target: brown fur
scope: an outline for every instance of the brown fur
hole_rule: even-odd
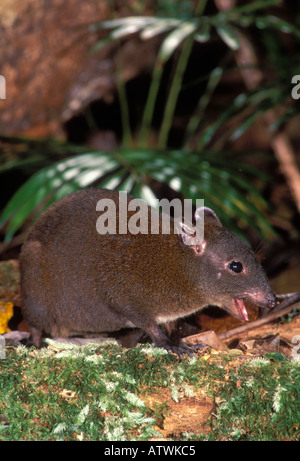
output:
[[[199,254],[194,247],[183,244],[182,237],[173,232],[169,235],[153,234],[100,235],[96,229],[96,221],[100,214],[96,209],[97,202],[103,198],[112,198],[118,203],[118,193],[102,190],[83,190],[64,197],[44,212],[33,227],[22,249],[20,260],[23,312],[29,323],[34,344],[40,346],[43,332],[54,336],[89,335],[117,330],[128,325],[142,328],[156,344],[171,350],[173,345],[157,324],[191,314],[209,304],[214,304],[226,309],[233,315],[238,316],[231,299],[239,297],[251,299],[261,306],[269,307],[273,304],[274,296],[263,271],[250,248],[223,227],[217,219],[209,216],[205,225],[205,250]],[[241,260],[246,268],[245,274],[230,274],[224,265],[231,260]]]

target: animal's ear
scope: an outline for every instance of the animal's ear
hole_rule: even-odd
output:
[[[177,232],[181,238],[183,243],[191,247],[198,256],[203,253],[205,249],[206,245],[206,241],[200,237],[195,226],[190,223],[186,221],[185,222],[177,221],[176,226]]]
[[[197,224],[198,219],[204,220],[204,223],[210,223],[215,225],[219,227],[223,227],[219,219],[213,210],[207,207],[202,206],[196,209],[194,216]]]

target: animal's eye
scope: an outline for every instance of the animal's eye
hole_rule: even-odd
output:
[[[229,270],[235,273],[241,273],[243,270],[243,266],[241,262],[233,260],[228,265]]]

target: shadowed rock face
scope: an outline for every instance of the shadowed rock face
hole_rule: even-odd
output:
[[[1,75],[4,75],[7,83],[7,98],[5,102],[5,112],[1,110],[1,131],[6,134],[23,133],[33,136],[50,136],[56,134],[61,130],[62,122],[67,120],[87,106],[91,101],[100,100],[110,103],[116,95],[116,80],[114,76],[113,46],[107,46],[94,55],[90,54],[91,47],[102,37],[99,32],[87,32],[90,24],[108,19],[110,13],[107,1],[91,2],[83,2],[79,0],[68,2],[57,0],[42,2],[31,0],[2,0],[0,7],[0,45],[1,49],[0,62]],[[152,68],[158,41],[138,41],[123,46],[123,77],[125,82],[135,77],[141,72]],[[122,4],[123,15],[131,15],[130,5]]]

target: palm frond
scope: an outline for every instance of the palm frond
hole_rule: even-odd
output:
[[[186,197],[194,200],[202,198],[219,211],[220,218],[230,223],[232,227],[237,227],[235,223],[237,216],[242,227],[251,224],[261,236],[269,237],[275,234],[264,215],[268,206],[250,180],[251,177],[266,179],[265,175],[254,168],[237,160],[233,162],[212,152],[204,152],[200,153],[177,150],[166,150],[146,149],[128,150],[124,149],[114,153],[98,152],[88,152],[57,162],[38,171],[17,191],[3,210],[0,221],[0,226],[6,225],[6,240],[8,241],[26,220],[37,216],[47,207],[62,196],[79,189],[89,187],[98,187],[111,189],[124,190],[146,200],[150,205],[154,205],[156,196],[154,191],[151,187],[151,179],[168,184],[170,188]],[[245,174],[241,176],[241,169]],[[230,154],[231,160],[234,154]]]

